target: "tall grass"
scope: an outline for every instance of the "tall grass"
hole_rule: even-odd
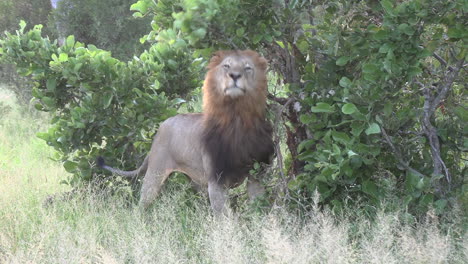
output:
[[[403,220],[403,212],[381,213],[373,220],[351,210],[344,216],[336,216],[316,206],[307,216],[298,216],[281,209],[272,209],[269,213],[258,214],[234,213],[227,217],[213,217],[206,197],[195,195],[187,190],[188,186],[168,186],[150,211],[142,212],[121,195],[102,195],[91,187],[71,196],[56,200],[46,206],[44,202],[48,195],[69,190],[67,186],[58,183],[68,176],[60,165],[48,159],[54,153],[40,140],[34,136],[37,131],[43,129],[44,117],[37,119],[21,112],[8,93],[0,91],[0,102],[11,105],[12,109],[0,117],[0,263],[230,263],[465,263],[468,252],[468,236],[452,235],[450,223],[443,233],[436,217],[428,214],[427,220],[417,225]]]

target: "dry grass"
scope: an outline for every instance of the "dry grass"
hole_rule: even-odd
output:
[[[187,191],[187,187],[169,186],[159,198],[151,211],[142,213],[133,205],[129,205],[125,198],[119,195],[107,196],[94,192],[91,188],[75,195],[71,199],[58,200],[47,207],[42,206],[44,199],[51,193],[59,193],[68,189],[58,181],[67,177],[60,165],[47,159],[53,153],[44,143],[33,136],[39,129],[38,122],[14,110],[0,120],[0,263],[230,263],[465,263],[468,251],[468,236],[459,238],[439,230],[436,216],[429,215],[423,224],[412,225],[402,221],[401,213],[380,213],[374,221],[354,215],[352,223],[345,217],[336,217],[325,210],[313,209],[309,216],[302,217],[277,209],[265,214],[247,216],[237,213],[227,217],[213,218],[206,198],[197,196]]]

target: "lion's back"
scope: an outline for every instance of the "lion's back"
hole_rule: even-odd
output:
[[[183,159],[188,156],[193,157],[193,155],[200,156],[201,146],[201,139],[203,123],[203,115],[200,113],[196,113],[192,114],[180,114],[167,119],[161,124],[153,142],[154,148],[157,151],[163,149],[171,154],[175,158],[184,160]]]

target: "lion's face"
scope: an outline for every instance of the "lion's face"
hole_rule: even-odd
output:
[[[257,70],[251,56],[247,56],[243,54],[232,54],[225,57],[217,66],[215,70],[217,72],[216,77],[218,85],[217,86],[218,92],[223,95],[234,99],[245,95],[253,91],[256,87],[256,82]]]
[[[266,77],[267,61],[256,52],[249,50],[240,51],[219,51],[211,58],[203,88],[203,112],[207,120],[216,120],[216,123],[224,125],[230,125],[234,119],[242,119],[241,123],[247,126],[254,126],[255,120],[263,118],[265,114],[267,91],[267,81]]]

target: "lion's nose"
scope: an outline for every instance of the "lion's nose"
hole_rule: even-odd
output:
[[[241,74],[239,73],[230,73],[229,76],[235,81],[241,77]]]

